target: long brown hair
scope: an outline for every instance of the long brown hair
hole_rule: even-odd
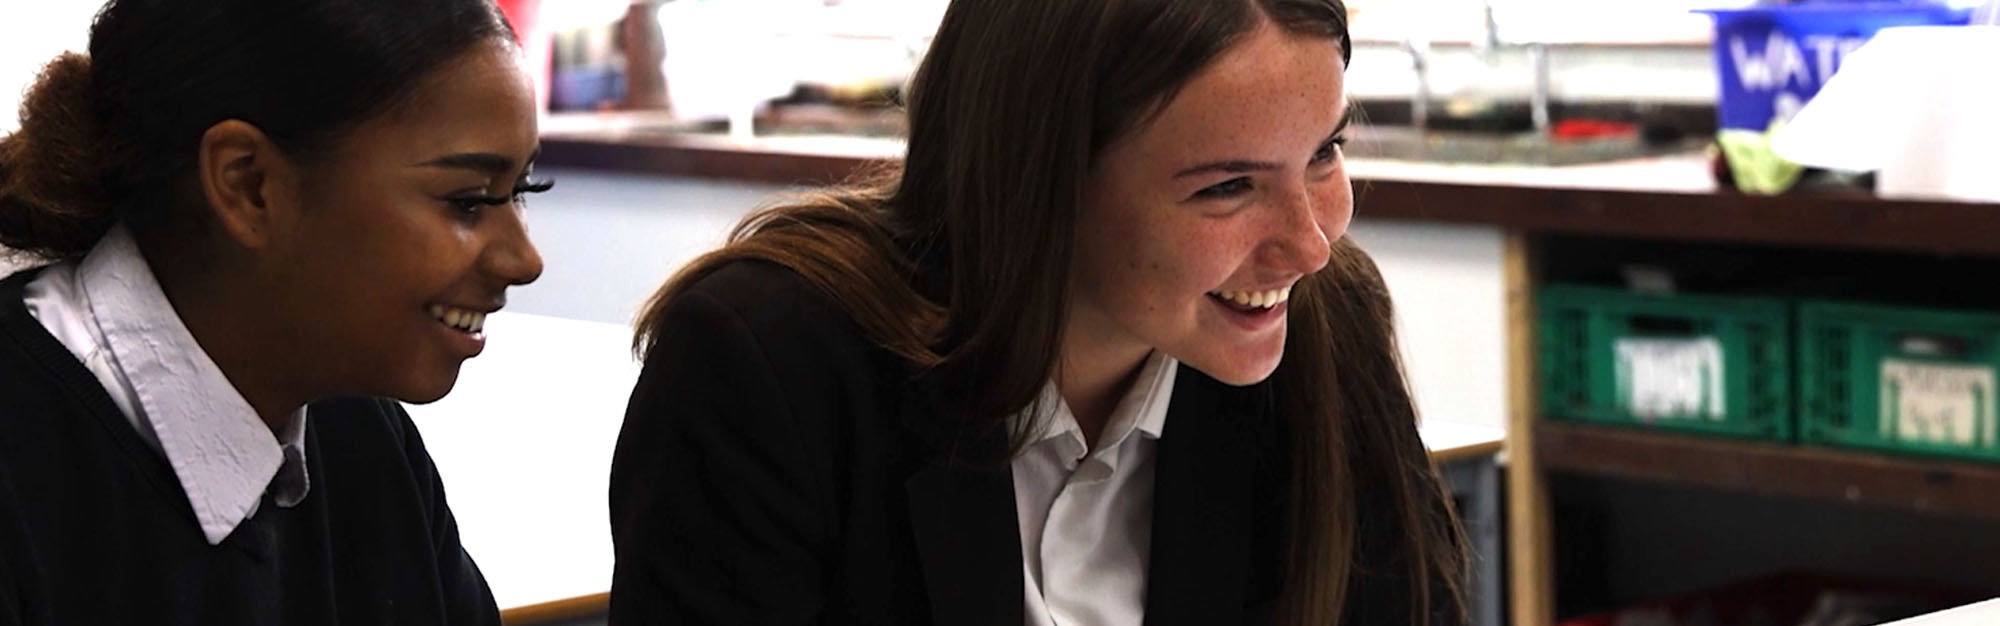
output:
[[[1110,142],[1143,124],[1204,67],[1265,19],[1297,34],[1334,38],[1349,55],[1346,11],[1340,0],[953,0],[908,93],[910,132],[906,159],[850,183],[759,211],[738,226],[727,245],[690,263],[653,295],[640,317],[634,347],[642,355],[661,331],[668,305],[686,288],[729,261],[752,259],[784,265],[836,300],[872,341],[901,357],[953,398],[955,418],[998,428],[1032,403],[1057,366],[1077,213],[1096,157]],[[1292,443],[1290,546],[1282,618],[1288,624],[1438,624],[1462,621],[1463,545],[1448,502],[1416,432],[1414,412],[1398,360],[1387,292],[1372,260],[1343,238],[1327,268],[1300,283],[1291,300],[1286,355],[1270,382]],[[1014,428],[1017,447],[1032,424]]]

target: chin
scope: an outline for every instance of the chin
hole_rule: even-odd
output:
[[[436,375],[419,379],[402,381],[395,387],[396,391],[388,395],[400,401],[413,404],[428,404],[444,398],[455,386],[459,371],[455,366],[448,371],[440,372]]]
[[[1284,333],[1277,333],[1275,337],[1268,337],[1250,345],[1240,344],[1216,346],[1211,350],[1205,350],[1187,355],[1182,361],[1220,382],[1234,386],[1251,386],[1267,380],[1279,366],[1284,355]]]
[[[402,394],[397,394],[393,397],[399,401],[410,404],[419,405],[429,404],[437,401],[448,395],[449,387],[443,391],[430,393]]]
[[[1218,381],[1228,385],[1241,387],[1254,385],[1267,380],[1276,368],[1276,362],[1270,365],[1262,367],[1249,366],[1245,367],[1197,368]]]
[[[1222,383],[1233,386],[1249,386],[1263,382],[1274,373],[1281,361],[1282,351],[1278,350],[1267,354],[1248,354],[1241,352],[1220,355],[1216,358],[1205,359],[1192,355],[1181,360],[1187,365]]]

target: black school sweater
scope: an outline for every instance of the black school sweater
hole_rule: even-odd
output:
[[[220,545],[209,545],[166,459],[145,444],[94,376],[25,309],[22,289],[36,272],[26,271],[0,281],[0,626],[155,624],[171,625],[498,624],[496,603],[476,566],[463,550],[439,478],[415,428],[397,402],[372,398],[326,400],[312,404],[305,449],[311,485],[307,497],[294,508],[280,508],[269,498]]]

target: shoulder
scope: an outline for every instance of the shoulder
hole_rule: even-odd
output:
[[[340,397],[313,402],[308,409],[308,436],[318,441],[320,450],[333,450],[332,454],[344,457],[365,458],[377,463],[389,460],[390,455],[400,456],[404,462],[413,466],[428,465],[428,457],[419,433],[400,403],[390,398],[372,397]]]
[[[81,413],[84,405],[75,403],[76,399],[101,389],[95,380],[25,306],[25,288],[42,270],[38,268],[18,272],[0,281],[0,423],[12,422],[17,418],[35,418],[42,422],[71,419],[70,412]]]
[[[682,296],[708,300],[731,311],[755,328],[774,329],[797,325],[812,326],[822,330],[833,330],[847,321],[847,316],[829,296],[794,270],[772,262],[756,260],[738,260],[724,263],[691,284]]]
[[[351,511],[357,504],[380,510],[384,507],[413,507],[433,523],[444,507],[439,474],[418,430],[399,401],[384,397],[343,397],[318,400],[308,407],[306,459],[312,475],[310,489]],[[392,487],[399,491],[383,491]]]
[[[674,298],[660,317],[629,403],[620,445],[660,437],[688,437],[663,433],[714,428],[773,436],[794,456],[823,457],[836,454],[838,442],[853,439],[839,433],[856,429],[871,430],[891,423],[908,369],[891,353],[868,340],[838,303],[793,270],[764,261],[736,261],[723,264],[692,283]]]
[[[796,355],[849,360],[873,358],[877,352],[840,304],[818,287],[793,270],[771,262],[752,260],[727,261],[691,284],[669,304],[668,314],[661,318],[657,336],[700,334],[707,338],[732,337],[751,342],[759,353],[768,358]]]
[[[26,302],[27,286],[43,273],[46,268],[40,267],[13,272],[0,279],[0,332],[12,335],[33,332],[40,327],[38,321],[28,312]]]

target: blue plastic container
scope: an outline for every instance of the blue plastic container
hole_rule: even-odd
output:
[[[1720,128],[1764,132],[1774,119],[1787,119],[1819,90],[1822,84],[1837,70],[1845,54],[1859,47],[1883,27],[1924,25],[1966,25],[1971,11],[1931,2],[1866,1],[1841,1],[1699,11],[1713,16],[1715,23],[1714,50],[1721,84],[1717,105]]]

